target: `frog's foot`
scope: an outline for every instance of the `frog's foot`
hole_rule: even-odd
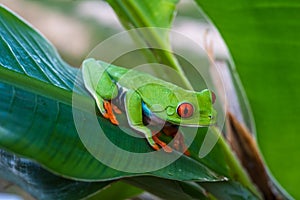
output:
[[[178,131],[175,137],[174,136],[174,141],[173,146],[177,151],[181,151],[184,152],[185,155],[190,156],[190,152],[188,150],[187,146],[185,144],[183,135],[179,132]]]
[[[122,112],[116,105],[112,104],[111,103],[112,109],[116,114],[122,114]]]
[[[157,135],[153,135],[152,137],[154,141],[156,144],[157,145],[161,146],[165,152],[170,153],[172,152],[172,148],[171,148],[165,143],[159,139]],[[153,146],[152,147],[155,149]]]
[[[187,148],[184,152],[184,153],[186,156],[190,156],[191,155],[188,149]]]
[[[112,124],[119,125],[119,123],[116,118],[113,112],[112,104],[108,101],[104,101],[104,103],[103,104],[106,111],[107,112],[103,114],[103,118],[104,117],[110,120]]]
[[[157,144],[153,144],[155,145],[151,145],[151,146],[154,150],[158,151],[160,148]]]

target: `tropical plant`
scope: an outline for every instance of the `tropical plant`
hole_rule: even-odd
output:
[[[0,9],[1,37],[0,78],[0,145],[1,149],[0,176],[18,185],[38,199],[55,199],[110,198],[120,190],[125,191],[115,198],[124,199],[140,193],[144,190],[165,199],[291,199],[291,197],[275,182],[262,159],[256,143],[255,129],[244,92],[236,75],[234,65],[247,71],[251,71],[253,66],[269,73],[270,69],[264,66],[272,66],[282,69],[281,64],[288,62],[282,57],[276,57],[278,43],[289,53],[290,43],[282,34],[283,29],[276,28],[287,21],[268,20],[274,10],[281,12],[274,17],[286,16],[289,12],[284,9],[287,3],[251,2],[230,0],[221,2],[196,0],[197,4],[204,10],[220,31],[229,48],[233,58],[213,59],[220,65],[224,65],[229,75],[224,82],[233,85],[234,91],[226,91],[229,101],[233,103],[235,98],[241,106],[237,111],[233,109],[234,105],[228,105],[226,114],[226,125],[223,130],[217,127],[197,129],[196,139],[189,148],[190,156],[184,155],[166,167],[155,171],[134,173],[119,171],[102,163],[90,154],[77,133],[76,124],[73,118],[75,112],[85,116],[86,131],[92,133],[96,128],[88,122],[93,120],[94,99],[88,94],[79,75],[80,71],[66,63],[59,55],[54,47],[38,32],[22,19],[2,5]],[[148,61],[161,63],[169,66],[178,71],[185,84],[189,84],[189,76],[183,73],[188,71],[176,56],[166,51],[151,50],[152,45],[171,50],[169,34],[176,11],[177,0],[161,0],[143,1],[135,0],[123,1],[107,0],[118,16],[125,29],[148,27],[158,27],[168,31],[159,32],[155,29],[145,32],[134,32],[131,36],[150,48],[142,52]],[[97,119],[108,134],[109,139],[119,146],[129,151],[146,152],[153,151],[146,142],[129,136],[121,129],[113,125],[99,115]],[[205,139],[207,132],[218,139],[216,144],[203,159],[198,156],[200,145]],[[251,97],[253,92],[262,98],[260,103],[270,104],[264,89],[259,89],[261,82],[251,81],[258,88],[247,90]],[[268,36],[272,37],[266,41],[266,35],[275,27],[277,32]],[[255,118],[259,125],[263,116],[256,113]],[[297,22],[292,20],[287,25],[291,27],[296,26]],[[159,163],[159,160],[145,160],[145,162]],[[74,107],[74,95],[79,102]],[[289,105],[284,104],[285,109],[293,109]],[[208,55],[214,56],[208,49]],[[89,197],[96,192],[99,192],[93,197]],[[289,63],[294,67],[294,61]],[[105,190],[108,185],[113,186]],[[294,33],[288,32],[294,37]],[[267,115],[265,110],[263,117]],[[288,132],[293,132],[291,128]]]

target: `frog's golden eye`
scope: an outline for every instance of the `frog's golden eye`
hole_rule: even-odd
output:
[[[192,116],[194,112],[194,108],[192,104],[188,103],[182,103],[178,106],[177,110],[177,114],[181,117],[184,118],[188,118]]]

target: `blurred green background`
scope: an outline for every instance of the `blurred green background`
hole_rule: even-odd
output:
[[[263,50],[264,44],[252,44],[262,46],[261,57],[268,56],[272,59],[265,63],[255,64],[256,57],[253,57],[253,65],[249,68],[249,63],[236,66],[250,102],[256,124],[258,142],[267,164],[273,174],[281,185],[296,199],[300,198],[300,192],[297,188],[300,183],[299,161],[300,149],[298,142],[300,138],[300,128],[297,123],[300,115],[300,96],[299,92],[300,74],[300,68],[297,64],[298,55],[300,51],[299,46],[300,31],[295,26],[295,30],[286,30],[281,27],[281,32],[274,31],[275,36],[282,37],[284,33],[287,41],[284,46],[277,44],[278,49],[274,49],[268,52]],[[35,0],[1,0],[1,2],[12,10],[20,15],[32,24],[48,38],[58,49],[63,58],[69,63],[74,66],[79,67],[82,61],[95,45],[114,34],[123,30],[112,10],[106,2],[96,1],[72,1],[50,0],[37,1]],[[175,21],[177,30],[187,30],[195,40],[202,40],[197,23],[203,24],[205,20],[196,5],[191,1],[181,1],[178,7],[178,12]],[[215,47],[216,56],[223,57],[226,52],[219,42]],[[287,58],[285,63],[280,67],[271,64],[279,62],[283,57]],[[272,20],[272,23],[276,23],[276,20],[286,20],[279,15],[278,18]],[[253,52],[245,52],[244,56],[252,56]],[[249,38],[245,38],[249,45]],[[113,48],[107,50],[113,52]],[[242,46],[245,44],[236,44]],[[286,23],[290,23],[287,19]]]

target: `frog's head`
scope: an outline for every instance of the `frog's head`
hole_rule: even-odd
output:
[[[183,126],[208,126],[216,123],[216,115],[217,115],[216,111],[213,107],[214,101],[215,103],[216,98],[215,94],[211,91],[206,89],[199,92],[193,92],[187,93],[179,98],[181,99],[176,101],[176,108],[172,106],[174,108],[167,108],[167,121],[175,124],[179,124]],[[173,110],[173,112],[168,112],[168,109]]]

